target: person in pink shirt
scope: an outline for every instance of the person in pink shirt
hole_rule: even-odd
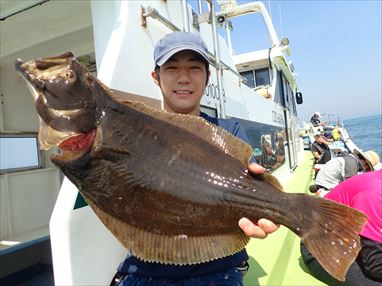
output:
[[[336,187],[325,196],[326,198],[354,208],[363,212],[368,218],[367,222],[363,230],[360,234],[362,248],[357,258],[357,262],[366,276],[376,280],[382,282],[382,168],[381,170],[362,174],[351,178],[345,181]]]
[[[381,170],[369,172],[354,176],[342,182],[325,195],[326,199],[332,200],[356,209],[367,215],[368,219],[360,235],[361,241],[361,250],[358,255],[356,260],[351,266],[346,276],[346,280],[344,284],[340,283],[330,276],[306,249],[302,243],[301,248],[301,253],[304,261],[313,276],[331,285],[381,285],[382,279],[382,168]]]

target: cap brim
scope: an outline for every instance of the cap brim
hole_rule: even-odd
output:
[[[181,51],[187,50],[191,50],[197,53],[201,56],[209,63],[210,63],[208,56],[203,52],[201,50],[197,49],[194,47],[186,45],[181,45],[183,46],[179,46],[169,51],[164,55],[157,61],[156,65],[161,66],[169,60],[172,56]]]
[[[353,152],[354,155],[358,157],[360,157],[364,160],[366,161],[369,166],[371,171],[375,170],[374,169],[374,167],[371,163],[362,152],[356,149],[354,149]]]

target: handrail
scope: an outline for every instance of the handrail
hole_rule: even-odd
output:
[[[23,8],[17,10],[13,12],[11,11],[4,15],[0,18],[0,22],[1,21],[7,20],[6,19],[16,15],[23,12],[50,1],[51,0],[41,0],[36,3],[30,4],[26,3],[27,6]],[[26,2],[25,0],[24,2]]]
[[[220,17],[222,16],[228,18],[232,18],[246,14],[255,13],[259,12],[262,16],[271,38],[272,42],[272,46],[276,46],[281,45],[277,35],[268,12],[266,8],[263,3],[259,2],[253,2],[251,3],[243,4],[225,9],[216,13],[216,17]]]
[[[210,10],[212,21],[212,27],[213,43],[215,56],[216,68],[216,75],[217,81],[216,83],[218,88],[219,102],[219,117],[224,118],[226,117],[225,112],[225,107],[224,103],[223,92],[222,81],[223,71],[220,59],[220,48],[218,38],[216,22],[216,17],[215,8],[212,2],[210,5]]]
[[[145,7],[141,6],[141,10],[142,14],[141,15],[142,19],[142,23],[141,25],[146,28],[147,26],[146,18],[149,17],[150,17],[157,20],[169,28],[173,31],[180,31],[180,28],[179,28],[168,20],[168,19],[164,17],[154,8],[153,8],[150,6]]]
[[[244,77],[234,70],[224,62],[222,61],[220,61],[220,63],[222,66],[223,70],[227,70],[229,71],[238,77],[242,83],[245,83],[247,81]],[[214,55],[212,53],[208,52],[208,54],[211,65],[215,67],[216,69],[216,63]]]

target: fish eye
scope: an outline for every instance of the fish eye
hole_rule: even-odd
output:
[[[74,72],[70,70],[66,70],[62,75],[64,78],[69,79],[75,79],[76,77],[75,73]]]
[[[66,74],[67,77],[71,78],[75,77],[74,76],[73,72],[69,71],[67,71]]]

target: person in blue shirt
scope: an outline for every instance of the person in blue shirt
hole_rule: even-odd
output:
[[[159,40],[155,48],[154,53],[155,70],[151,73],[154,81],[160,88],[163,96],[163,102],[165,111],[204,117],[204,119],[221,127],[244,141],[248,142],[247,136],[238,122],[234,120],[213,118],[200,111],[200,102],[210,76],[209,63],[206,45],[200,37],[188,32],[174,32]],[[248,258],[247,251],[243,250],[236,254],[200,264],[180,266],[145,262],[130,254],[126,258],[119,266],[117,273],[110,285],[202,285],[242,285],[242,275],[240,270],[246,268]],[[272,222],[263,218],[257,222],[253,222],[243,217],[238,223],[240,227],[248,236],[256,238],[264,238],[279,227]],[[266,169],[255,163],[253,158],[247,169],[254,174],[263,174]]]

